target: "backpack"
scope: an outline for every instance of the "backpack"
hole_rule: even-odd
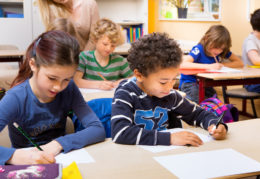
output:
[[[239,120],[239,116],[238,109],[232,104],[225,104],[214,95],[214,96],[203,101],[199,104],[205,110],[213,113],[218,117],[225,111],[226,111],[225,116],[224,114],[223,121],[224,123],[228,123],[232,122],[237,121]]]

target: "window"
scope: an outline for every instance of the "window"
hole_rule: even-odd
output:
[[[192,21],[220,21],[221,1],[222,0],[160,0],[160,20],[173,20]]]

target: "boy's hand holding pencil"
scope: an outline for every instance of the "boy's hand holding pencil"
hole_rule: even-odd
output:
[[[98,89],[105,90],[111,90],[115,88],[114,82],[112,81],[99,81],[99,85]]]
[[[100,77],[105,81],[107,81],[107,79],[99,72],[97,72]]]
[[[214,139],[221,140],[226,138],[227,132],[227,131],[224,125],[223,124],[219,124],[217,128],[214,130],[213,130],[215,126],[216,125],[213,125],[209,126],[208,130],[210,134]]]
[[[106,90],[111,90],[117,86],[117,84],[113,81],[109,81],[99,72],[97,72],[101,79],[102,77],[103,81],[102,80],[99,86],[99,89]]]
[[[223,117],[225,116],[226,111],[224,111],[221,116],[219,116],[216,124],[214,125],[209,126],[208,130],[210,134],[211,135],[216,139],[222,140],[220,139],[225,139],[227,131],[224,125],[220,123],[224,122],[223,121]]]

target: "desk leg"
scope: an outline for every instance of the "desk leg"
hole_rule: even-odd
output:
[[[200,103],[204,100],[205,96],[205,87],[204,89],[205,84],[205,80],[203,78],[199,78],[199,103]]]

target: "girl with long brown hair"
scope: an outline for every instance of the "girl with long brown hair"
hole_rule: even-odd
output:
[[[13,82],[12,87],[2,99],[0,102],[0,131],[2,131],[6,125],[8,125],[12,148],[5,148],[0,146],[0,164],[24,164],[51,163],[55,162],[55,156],[61,152],[68,152],[74,149],[78,149],[90,144],[99,142],[105,139],[105,132],[102,124],[95,114],[85,102],[79,90],[72,79],[76,71],[79,60],[79,45],[76,39],[67,33],[62,31],[49,31],[42,34],[36,39],[32,43],[27,50],[26,56],[17,76]],[[81,121],[84,127],[82,131],[67,135],[65,133],[67,117],[70,111],[73,111]],[[17,123],[30,137],[43,151],[33,148],[26,150],[20,148],[35,146],[23,136],[12,124]]]

